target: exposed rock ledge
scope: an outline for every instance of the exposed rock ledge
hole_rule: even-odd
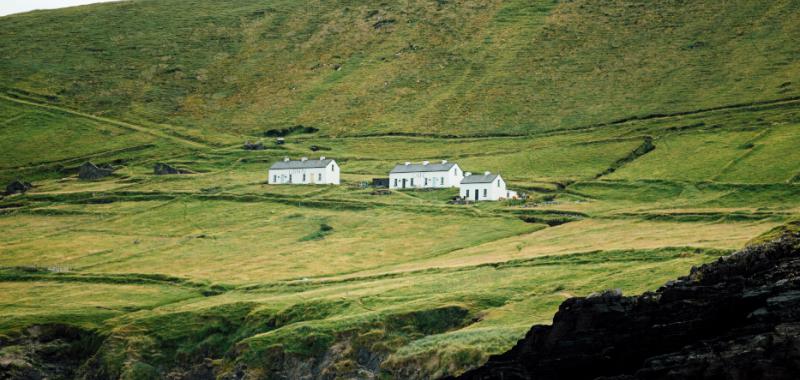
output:
[[[569,299],[562,304],[551,326],[536,325],[507,353],[493,357],[483,366],[462,375],[462,379],[794,379],[800,379],[800,236],[796,233],[790,233],[775,241],[746,249],[713,263],[692,269],[689,275],[667,284],[657,291],[636,297],[625,297],[612,291],[584,298]]]

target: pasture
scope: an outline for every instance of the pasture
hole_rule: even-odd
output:
[[[9,196],[1,200],[0,228],[3,332],[9,334],[31,324],[68,323],[120,338],[109,350],[135,350],[139,361],[157,365],[176,355],[221,355],[235,345],[246,353],[237,360],[256,363],[276,350],[303,358],[315,355],[341,340],[384,354],[383,369],[396,374],[412,366],[434,376],[458,373],[511,346],[534,323],[547,323],[562,300],[607,289],[619,289],[628,294],[643,292],[744,245],[750,240],[792,219],[800,207],[800,192],[794,180],[800,164],[789,158],[754,174],[754,168],[793,152],[784,149],[799,134],[793,112],[749,109],[626,123],[621,125],[526,137],[453,138],[406,136],[331,138],[308,134],[291,137],[280,147],[263,138],[268,150],[244,151],[238,144],[218,145],[200,140],[166,139],[67,112],[47,111],[8,99],[3,102],[3,120],[21,120],[21,115],[39,118],[42,138],[70,125],[88,129],[80,138],[88,143],[63,149],[47,149],[40,144],[18,152],[2,171],[7,178],[33,174],[35,187],[26,194]],[[471,171],[494,170],[507,177],[511,188],[529,193],[528,201],[453,205],[447,203],[456,190],[398,191],[378,196],[360,183],[384,176],[396,162],[448,159]],[[266,186],[266,167],[276,159],[321,153],[339,160],[343,173],[342,186]],[[86,160],[117,165],[114,175],[98,181],[79,181],[71,168]],[[152,163],[163,161],[193,170],[196,174],[159,176],[152,173]],[[700,118],[708,125],[721,119],[737,121],[730,127],[675,129],[687,122],[684,118]],[[6,127],[2,133],[25,142],[17,129]],[[760,118],[772,118],[770,125],[741,126]],[[636,153],[647,137],[656,149]],[[143,339],[152,340],[148,348],[130,345]],[[324,147],[324,152],[310,152],[311,144]],[[146,354],[157,347],[159,356]]]
[[[14,340],[34,326],[70,325],[99,339],[95,365],[111,378],[146,378],[200,364],[224,376],[246,368],[265,377],[286,368],[313,368],[322,362],[338,375],[368,369],[388,378],[428,378],[461,373],[513,345],[535,323],[548,323],[563,300],[616,288],[628,294],[645,292],[776,231],[800,214],[800,84],[797,42],[800,38],[798,1],[671,2],[510,0],[372,2],[163,0],[118,2],[0,17],[0,184],[19,179],[35,185],[28,192],[0,197],[0,342]],[[464,171],[501,173],[511,189],[527,194],[526,200],[460,205],[448,203],[458,189],[374,192],[367,184],[403,161],[457,161]],[[267,186],[267,167],[278,159],[324,156],[336,159],[342,170],[342,186]],[[92,182],[78,179],[78,167],[86,161],[114,167],[113,175]],[[193,174],[154,175],[155,163],[173,164]],[[244,142],[262,142],[264,150],[243,150]],[[20,347],[0,348],[0,358],[18,353]]]

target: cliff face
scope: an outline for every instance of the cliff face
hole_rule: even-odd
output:
[[[716,262],[692,269],[689,275],[667,284],[655,292],[635,297],[625,297],[613,291],[583,298],[569,299],[562,304],[551,326],[535,325],[521,341],[507,353],[493,357],[483,366],[462,375],[462,379],[725,379],[800,379],[800,234],[789,234],[764,245],[750,247]]]

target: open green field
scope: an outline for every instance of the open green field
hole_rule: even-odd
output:
[[[198,364],[222,376],[244,372],[253,378],[343,377],[433,378],[460,373],[511,347],[535,323],[548,323],[563,300],[614,288],[629,294],[645,292],[739,248],[800,215],[800,25],[797,1],[659,2],[617,1],[411,1],[399,3],[295,1],[136,0],[0,17],[0,184],[20,179],[34,183],[30,192],[0,197],[0,344],[25,335],[31,326],[70,325],[97,336],[97,353],[83,370],[98,370],[110,378],[189,378]],[[458,190],[374,192],[362,184],[386,175],[397,162],[445,159],[456,162],[467,172],[499,171],[512,189],[527,193],[528,200],[464,205],[448,204]],[[321,155],[336,159],[342,170],[342,186],[267,186],[267,167],[277,159]],[[115,166],[114,174],[98,181],[79,181],[76,167],[87,161]],[[319,131],[291,134],[281,146],[263,132],[303,124]],[[191,170],[193,174],[153,175],[156,161]],[[263,141],[265,150],[244,151],[243,141]],[[0,359],[16,355],[20,348],[0,346]]]
[[[106,140],[122,153],[92,156],[96,162],[118,163],[115,175],[99,181],[81,181],[67,169],[36,163],[80,163],[63,151],[42,149],[16,168],[12,161],[4,172],[10,178],[35,173],[35,187],[26,194],[3,198],[0,219],[0,285],[5,289],[0,308],[6,335],[35,324],[67,323],[110,337],[100,348],[108,369],[126,377],[148,368],[161,373],[177,361],[213,359],[220,374],[242,366],[278,376],[296,363],[318,363],[320,357],[335,355],[327,370],[347,373],[357,366],[353,352],[371,352],[385,376],[426,378],[459,373],[510,347],[534,323],[547,323],[562,300],[611,288],[634,294],[653,289],[697,265],[744,246],[750,240],[794,218],[800,211],[799,163],[789,146],[800,134],[796,113],[800,104],[791,102],[777,110],[754,107],[642,121],[570,132],[526,137],[453,138],[412,136],[339,138],[301,135],[262,151],[244,151],[238,146],[191,145],[192,140],[158,138],[143,131],[122,131],[140,139]],[[398,191],[378,196],[358,184],[383,175],[400,160],[445,159],[457,160],[465,170],[495,169],[507,177],[512,188],[530,193],[529,201],[461,206],[446,203],[456,190]],[[285,156],[309,155],[311,144],[326,147],[324,154],[339,159],[343,173],[343,186],[265,186],[267,165]],[[63,113],[44,126],[53,130],[104,126],[77,114]],[[150,165],[161,160],[194,170],[197,174],[156,176]],[[5,102],[4,115],[42,112],[12,99]],[[655,148],[642,154],[636,151],[648,138]],[[106,139],[100,131],[81,135],[88,139]],[[124,151],[142,142],[154,145],[145,149]],[[12,123],[5,131],[12,137],[21,125]],[[75,153],[82,157],[98,154],[89,149]]]

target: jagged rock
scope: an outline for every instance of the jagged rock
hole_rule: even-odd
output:
[[[485,365],[462,375],[461,379],[673,379],[800,379],[800,234],[792,232],[772,242],[750,247],[713,263],[694,268],[689,275],[667,284],[658,290],[635,297],[623,297],[619,292],[604,292],[590,297],[568,299],[561,305],[551,326],[537,325],[507,353],[492,357]]]
[[[262,142],[256,142],[252,143],[248,141],[243,144],[243,149],[246,150],[262,150],[266,149]]]
[[[101,341],[94,332],[76,327],[65,325],[51,324],[53,325],[35,325],[7,337],[0,334],[0,379],[69,379],[76,378],[76,373],[81,364],[98,349]]]
[[[264,136],[269,137],[285,137],[294,134],[310,134],[315,133],[320,130],[314,127],[307,126],[301,125],[295,125],[287,128],[279,129],[271,129],[264,132]]]
[[[112,174],[114,170],[110,165],[102,165],[98,166],[90,162],[86,162],[80,166],[78,175],[79,179],[84,180],[95,180],[103,178],[108,176]]]
[[[191,172],[187,170],[177,168],[168,164],[164,163],[156,163],[154,166],[154,174],[157,175],[185,174],[191,174]]]
[[[15,180],[6,186],[5,194],[10,195],[20,193],[25,193],[33,187],[31,183],[19,180]]]

